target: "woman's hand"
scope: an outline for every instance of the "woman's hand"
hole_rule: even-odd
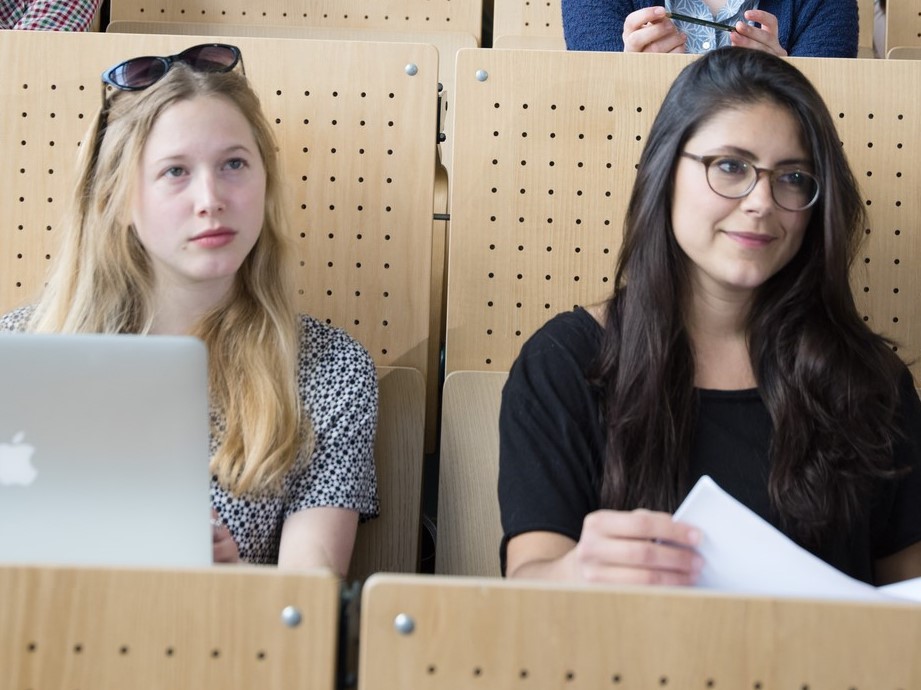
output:
[[[694,584],[704,563],[694,549],[702,539],[699,530],[673,520],[669,514],[644,510],[624,511],[600,510],[586,516],[578,544],[559,534],[544,532],[525,533],[509,540],[507,556],[507,577],[529,577],[593,583],[683,585]]]
[[[637,10],[627,15],[624,21],[623,37],[624,52],[684,53],[686,44],[686,36],[678,30],[674,23],[666,15],[666,10],[661,5]]]
[[[730,39],[733,46],[740,47],[746,47],[760,50],[784,57],[789,54],[779,43],[777,18],[771,13],[760,10],[750,10],[745,12],[744,16],[747,21],[759,23],[762,28],[757,28],[745,22],[737,22],[735,32],[730,33]]]
[[[213,563],[240,563],[240,558],[238,548],[227,526],[221,520],[217,512],[212,508],[211,514],[212,520],[212,537]]]

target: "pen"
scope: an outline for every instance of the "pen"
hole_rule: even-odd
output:
[[[666,12],[666,17],[676,20],[709,27],[719,30],[730,32],[736,31],[735,27],[731,25],[722,24],[715,22],[681,14],[670,12]]]

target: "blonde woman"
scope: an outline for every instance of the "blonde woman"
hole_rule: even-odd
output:
[[[376,372],[367,352],[345,333],[294,311],[287,274],[286,231],[275,142],[256,96],[242,72],[241,52],[233,45],[196,45],[175,56],[133,58],[103,73],[108,92],[84,147],[73,210],[58,260],[39,304],[9,313],[0,322],[0,330],[87,333],[192,334],[208,345],[211,410],[211,459],[215,562],[276,563],[283,568],[328,568],[343,576],[348,568],[358,522],[379,512],[372,450],[377,418]]]

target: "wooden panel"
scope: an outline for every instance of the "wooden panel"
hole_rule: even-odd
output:
[[[886,17],[887,30],[886,35],[886,55],[893,47],[904,46],[921,46],[921,5],[915,0],[891,0],[887,2]]]
[[[561,36],[522,36],[505,34],[495,39],[492,46],[497,49],[520,49],[543,50],[566,50],[565,39]]]
[[[255,6],[245,0],[111,0],[110,20],[200,22],[263,25],[273,25],[383,29],[395,31],[442,31],[470,33],[475,36],[478,44],[481,36],[482,0],[341,0],[280,0]]]
[[[282,574],[270,569],[226,567],[204,571],[118,570],[59,568],[3,567],[0,573],[0,686],[7,690],[57,690],[83,688],[98,690],[165,690],[175,688],[199,688],[203,690],[226,690],[250,688],[331,690],[334,686],[339,605],[339,580],[327,573]],[[300,624],[291,628],[282,621],[282,611],[291,605],[303,614]]]
[[[873,57],[873,46],[874,24],[874,0],[858,0],[859,22],[858,50],[866,53],[867,57]]]
[[[642,147],[661,100],[676,75],[694,57],[551,51],[463,50],[458,55],[455,140],[465,142],[455,150],[452,195],[452,228],[449,249],[446,370],[508,370],[524,340],[555,313],[608,298],[622,231],[622,221]],[[866,200],[869,219],[866,239],[852,276],[858,304],[872,327],[901,342],[900,352],[908,362],[921,356],[921,303],[915,297],[921,289],[921,235],[917,227],[921,203],[921,65],[912,61],[794,58],[790,60],[807,74],[826,100]]]
[[[921,46],[911,47],[913,46],[898,46],[889,50],[887,57],[889,59],[906,59],[921,60]]]
[[[439,53],[438,70],[438,81],[443,87],[442,94],[440,124],[442,133],[452,132],[455,59],[458,49],[477,47],[476,37],[469,33],[442,31],[403,31],[376,29],[250,24],[228,24],[195,22],[123,21],[110,22],[106,30],[115,33],[150,33],[188,35],[273,37],[282,38],[306,38],[319,40],[427,43],[434,45]],[[442,164],[450,170],[452,141],[447,140],[439,146]],[[444,212],[444,208],[436,208],[436,212]]]
[[[725,596],[690,590],[592,588],[471,578],[375,576],[365,585],[362,601],[362,637],[359,690],[503,688],[541,688],[638,690],[652,688],[765,690],[916,689],[921,685],[921,607],[910,605],[877,605]],[[412,633],[401,634],[407,623],[413,623]]]
[[[430,272],[437,99],[437,52],[429,45],[240,37],[232,39],[242,50],[247,73],[261,97],[268,119],[275,124],[288,196],[298,263],[297,308],[347,329],[365,345],[378,365],[407,366],[426,373],[429,341]],[[0,96],[7,105],[7,123],[0,134],[0,199],[3,240],[0,244],[0,311],[36,299],[58,242],[57,228],[73,183],[76,150],[91,117],[100,104],[100,72],[126,57],[145,54],[170,54],[210,38],[181,36],[41,32],[1,32],[0,37]],[[49,62],[45,57],[53,54],[67,58]],[[412,76],[405,69],[412,64],[418,69]]]
[[[490,576],[500,576],[499,547],[502,534],[497,493],[499,449],[498,422],[502,388],[507,378],[504,372],[458,372],[446,376],[443,393],[441,450],[439,462],[439,482],[436,563],[436,572],[440,574]]]
[[[424,449],[425,385],[422,375],[416,369],[379,367],[379,415],[375,454],[381,513],[379,517],[359,526],[348,578],[362,580],[372,573],[381,571],[411,573],[418,571]]]
[[[513,47],[505,42],[507,37],[546,38],[559,40],[561,49],[566,47],[563,38],[562,12],[560,0],[495,0],[494,6],[493,39],[493,47]]]

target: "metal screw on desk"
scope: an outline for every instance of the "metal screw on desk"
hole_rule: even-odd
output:
[[[400,613],[394,618],[394,626],[398,633],[405,635],[411,634],[414,630],[415,624],[413,619],[406,614]]]

